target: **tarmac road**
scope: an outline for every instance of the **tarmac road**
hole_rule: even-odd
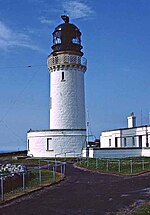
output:
[[[20,198],[11,202],[4,206],[0,206],[0,215],[106,215],[117,214],[119,211],[121,215],[126,214],[130,214],[131,209],[136,207],[146,201],[150,201],[150,173],[145,174],[140,176],[128,177],[110,175],[87,171],[82,170],[77,168],[74,168],[72,164],[67,164],[67,175],[65,180],[60,183],[56,185],[45,188],[43,190],[35,192],[29,195]]]

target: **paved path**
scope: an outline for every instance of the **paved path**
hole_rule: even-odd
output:
[[[135,203],[138,204],[146,200],[150,197],[150,174],[146,174],[142,176],[134,177],[121,177],[95,173],[88,171],[84,171],[74,167],[70,163],[67,166],[67,178],[62,182],[54,186],[48,187],[41,191],[38,191],[27,196],[21,198],[12,202],[5,206],[0,206],[0,215],[106,215],[114,214],[121,210],[121,215],[126,214],[131,214],[128,212],[124,212],[122,211],[130,206],[135,206]]]

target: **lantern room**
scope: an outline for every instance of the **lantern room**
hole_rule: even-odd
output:
[[[81,44],[81,33],[79,29],[73,24],[69,23],[69,17],[65,15],[60,17],[63,19],[64,23],[57,26],[54,31],[53,34],[53,44],[52,48],[53,50],[53,54],[56,52],[72,51],[77,54],[81,56],[84,54],[81,51],[82,47],[83,48]]]

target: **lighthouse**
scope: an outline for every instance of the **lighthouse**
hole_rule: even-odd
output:
[[[27,142],[28,154],[31,154],[35,157],[56,157],[57,155],[60,157],[68,156],[69,157],[76,156],[81,153],[86,141],[86,128],[85,105],[84,77],[87,67],[87,61],[83,56],[81,40],[81,33],[78,27],[71,23],[68,16],[64,15],[65,16],[61,16],[63,23],[57,26],[52,34],[53,38],[52,51],[48,57],[48,68],[50,75],[50,125],[49,129],[45,130],[32,130],[28,131],[27,136]]]
[[[85,121],[85,110],[84,87],[84,74],[86,70],[85,58],[82,58],[83,55],[81,41],[81,33],[79,29],[74,25],[69,22],[69,16],[62,16],[64,23],[55,28],[53,35],[53,45],[52,47],[53,51],[48,57],[48,67],[50,74],[50,129],[77,129],[81,130],[86,128]]]

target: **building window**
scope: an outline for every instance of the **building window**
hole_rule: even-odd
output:
[[[52,147],[52,138],[47,138],[47,143],[46,150],[49,151],[54,151]]]
[[[124,138],[124,147],[128,146],[127,145],[126,138]]]
[[[30,149],[29,144],[29,140],[28,138],[27,147],[28,152]]]
[[[64,72],[62,72],[62,77],[61,81],[64,81],[65,79]]]
[[[109,147],[111,147],[111,139],[109,139]]]
[[[135,137],[132,137],[132,145],[135,146]]]

